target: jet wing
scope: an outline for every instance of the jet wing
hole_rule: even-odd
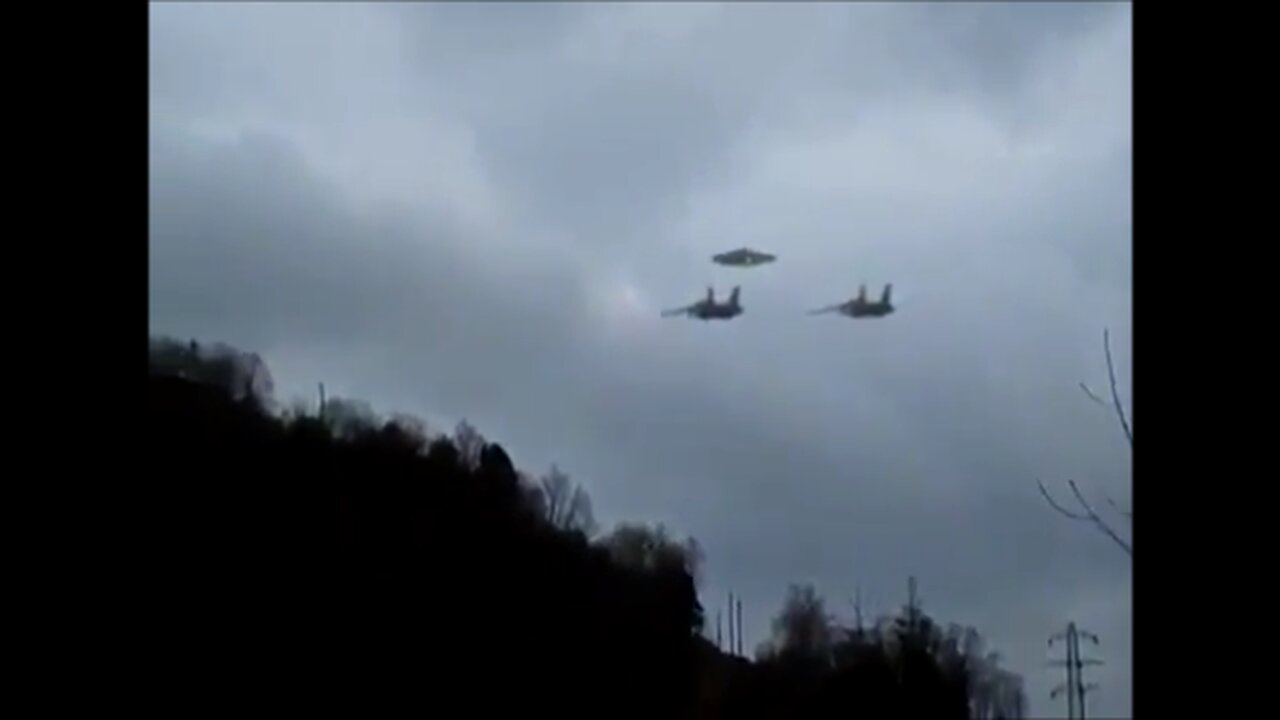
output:
[[[809,311],[807,315],[815,315],[824,314],[841,311],[844,305],[845,304],[841,303],[814,310]]]
[[[697,305],[691,305],[680,308],[661,311],[661,317],[674,317],[687,314],[693,310]]]

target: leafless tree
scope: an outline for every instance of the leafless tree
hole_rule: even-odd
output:
[[[772,636],[768,645],[760,647],[757,652],[763,657],[778,657],[789,656],[830,662],[837,632],[834,618],[827,613],[823,599],[811,584],[790,585],[783,609],[772,621]]]
[[[577,530],[590,537],[597,529],[589,496],[583,488],[571,482],[569,476],[553,464],[549,473],[540,480],[543,513],[545,518],[554,526],[564,530]]]
[[[260,356],[255,353],[246,353],[223,343],[201,345],[195,341],[183,342],[167,337],[151,337],[149,345],[149,367],[152,372],[180,377],[191,381],[218,386],[236,399],[251,401],[266,409],[275,410],[274,385],[269,369]]]
[[[453,440],[465,467],[473,470],[479,466],[480,458],[486,444],[486,438],[471,424],[464,419],[458,422],[455,428]]]
[[[632,568],[649,571],[658,571],[669,568],[678,568],[688,573],[697,583],[701,575],[701,571],[705,558],[701,547],[694,538],[690,537],[682,541],[672,537],[661,523],[651,526],[640,524],[624,523],[617,526],[608,534],[598,540],[598,544],[608,549],[616,562]]]
[[[1069,480],[1067,484],[1080,510],[1071,510],[1056,501],[1044,486],[1043,482],[1038,481],[1039,490],[1051,507],[1060,514],[1073,520],[1090,523],[1107,536],[1128,554],[1132,556],[1132,547],[1130,542],[1123,539],[1107,521],[1101,517],[1079,489],[1074,480]],[[1133,443],[1131,421],[1118,392],[1114,363],[1109,341],[1109,330],[1104,329],[1103,334],[1104,351],[1108,375],[1111,401],[1110,405],[1116,416],[1131,450]],[[1080,386],[1090,399],[1104,407],[1108,406],[1107,402],[1081,381]],[[1132,519],[1132,510],[1121,509],[1115,501],[1104,495],[1107,502],[1118,513],[1131,523]]]
[[[430,431],[426,422],[419,417],[405,413],[400,412],[390,415],[389,422],[407,435],[416,439],[425,447],[430,439]]]
[[[326,398],[323,420],[337,437],[349,439],[357,437],[364,433],[375,430],[381,426],[382,420],[367,401],[338,397]]]

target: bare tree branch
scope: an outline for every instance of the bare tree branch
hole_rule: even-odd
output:
[[[1068,480],[1068,484],[1081,507],[1086,511],[1085,519],[1090,521],[1115,542],[1127,553],[1132,555],[1131,546],[1118,535],[1096,512],[1091,506],[1080,491],[1074,480]]]
[[[1042,482],[1038,481],[1038,486],[1042,495],[1053,509],[1069,519],[1091,523],[1110,538],[1128,554],[1133,555],[1130,543],[1122,539],[1093,508],[1081,492],[1074,481],[1067,482],[1078,504],[1083,512],[1069,510],[1054,499],[1045,488]],[[1117,385],[1114,361],[1110,346],[1109,329],[1104,328],[1103,335],[1104,353],[1107,367],[1111,402],[1110,405],[1118,419],[1127,441],[1132,449],[1132,430],[1129,418],[1121,401]],[[1108,406],[1108,402],[1088,387],[1083,381],[1078,385],[1090,399],[1104,408]],[[1124,510],[1109,496],[1104,493],[1104,498],[1115,511],[1132,523],[1132,510]]]
[[[1105,400],[1104,400],[1088,387],[1084,382],[1080,382],[1079,386],[1090,399],[1102,406],[1106,408],[1107,404]]]
[[[1038,480],[1037,483],[1039,490],[1051,507],[1059,513],[1070,519],[1082,521],[1087,521],[1091,519],[1088,516],[1076,514],[1068,510],[1055,501],[1044,486],[1043,482]]]
[[[1046,500],[1055,511],[1070,519],[1090,523],[1094,525],[1124,550],[1127,554],[1132,555],[1131,545],[1119,536],[1093,508],[1083,495],[1074,480],[1069,480],[1068,484],[1079,505],[1083,509],[1084,513],[1072,512],[1054,500],[1041,481],[1037,482],[1038,487]],[[1125,513],[1117,507],[1117,511],[1121,512],[1131,519],[1131,513]],[[1107,499],[1115,507],[1115,503]]]
[[[1116,512],[1124,516],[1128,520],[1132,521],[1132,510],[1122,510],[1117,504],[1109,495],[1104,494],[1104,497]]]
[[[1124,432],[1127,440],[1132,448],[1132,430],[1119,396],[1113,360],[1109,343],[1109,329],[1104,329],[1104,348],[1109,379],[1111,394],[1115,410]]]
[[[1116,414],[1126,438],[1132,448],[1132,431],[1128,416],[1119,395],[1113,358],[1109,342],[1109,330],[1104,328],[1103,338],[1104,342],[1104,352],[1108,373],[1111,402],[1109,403],[1092,390],[1083,382],[1078,383],[1080,387],[1091,400],[1104,407],[1110,405]]]

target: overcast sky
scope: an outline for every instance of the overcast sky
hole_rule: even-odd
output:
[[[974,624],[1026,680],[1033,711],[1056,712],[1046,637],[1073,618],[1102,636],[1094,717],[1130,713],[1131,564],[1100,534],[1052,514],[1036,491],[1036,480],[1078,479],[1091,497],[1129,501],[1130,457],[1113,417],[1078,390],[1080,380],[1106,391],[1100,331],[1111,326],[1122,392],[1128,399],[1131,295],[1131,8],[1114,4],[566,4],[182,4],[151,6],[150,313],[152,332],[228,342],[265,355],[283,397],[312,396],[315,384],[448,427],[464,416],[534,472],[556,462],[590,490],[601,521],[650,520],[697,537],[708,553],[703,595],[710,620],[730,588],[744,597],[748,650],[762,640],[790,582],[812,581],[840,614],[859,584],[871,611],[888,612],[905,599],[907,575],[917,575],[925,609],[942,620]],[[741,286],[745,315],[725,324],[659,318],[659,310],[696,300],[707,288]],[[900,312],[883,321],[804,313],[892,281]],[[711,254],[745,245],[778,254],[778,263],[748,270],[714,266]]]

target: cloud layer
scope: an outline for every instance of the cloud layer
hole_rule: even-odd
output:
[[[589,488],[601,520],[650,519],[699,537],[709,556],[703,600],[713,608],[730,588],[744,598],[749,645],[762,639],[790,581],[813,580],[837,609],[859,584],[878,611],[902,602],[908,573],[918,576],[926,608],[942,618],[976,624],[1028,680],[1033,711],[1049,713],[1046,637],[1073,618],[1104,638],[1093,714],[1130,713],[1130,564],[1105,538],[1050,513],[1034,481],[1079,478],[1087,490],[1128,499],[1129,456],[1112,418],[1077,391],[1078,380],[1105,385],[1100,328],[1110,325],[1124,389],[1128,387],[1131,274],[1131,14],[1127,5],[732,4],[444,4],[151,6],[151,318],[153,331],[231,342],[265,355],[286,394],[308,394],[315,383],[449,425],[464,416],[509,447],[525,468],[558,463]],[[805,310],[848,298],[860,284],[894,283],[900,313],[880,323],[804,316]],[[741,285],[745,316],[722,325],[659,319],[657,310],[690,302],[711,286]],[[713,266],[709,255],[743,244],[778,253],[779,263],[748,271]]]

